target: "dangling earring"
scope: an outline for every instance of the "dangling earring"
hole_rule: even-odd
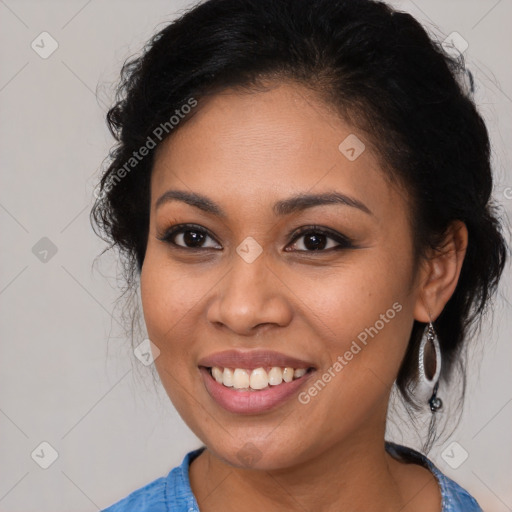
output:
[[[419,372],[418,381],[416,391],[417,396],[422,400],[426,400],[430,396],[428,401],[431,411],[434,413],[442,408],[442,400],[437,395],[439,384],[439,378],[441,370],[441,352],[438,338],[431,321],[429,321],[426,335],[422,338],[419,349],[419,360],[418,358]],[[434,356],[435,359],[432,365],[432,356]]]

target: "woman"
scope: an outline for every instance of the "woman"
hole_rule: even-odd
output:
[[[412,17],[372,0],[209,0],[198,5],[155,35],[141,56],[124,65],[118,103],[107,113],[110,127],[118,142],[103,178],[92,217],[103,237],[121,250],[130,286],[139,286],[152,356],[163,385],[181,417],[205,445],[185,456],[181,465],[106,509],[110,512],[130,510],[173,511],[261,510],[449,512],[481,510],[475,499],[417,451],[384,440],[390,394],[394,383],[413,418],[429,417],[426,448],[435,440],[437,416],[449,413],[447,398],[457,392],[448,380],[498,284],[508,253],[491,199],[492,181],[488,133],[470,97],[462,59],[447,56]]]

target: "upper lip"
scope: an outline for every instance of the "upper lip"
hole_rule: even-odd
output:
[[[199,360],[198,365],[209,368],[215,366],[225,368],[238,368],[251,370],[256,368],[277,367],[290,367],[295,369],[302,368],[306,369],[311,368],[315,368],[313,364],[304,360],[289,356],[278,352],[267,350],[242,351],[238,350],[227,350],[209,355]]]

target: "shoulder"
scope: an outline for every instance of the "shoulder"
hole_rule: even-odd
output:
[[[433,466],[437,478],[441,487],[443,498],[443,505],[447,508],[443,508],[443,512],[470,512],[483,512],[477,501],[469,492],[447,476],[442,473],[439,469]]]
[[[430,470],[435,477],[439,486],[442,498],[442,512],[483,512],[475,498],[466,490],[439,470],[431,460],[424,455],[414,449],[390,442],[386,442],[386,449],[393,457],[406,462],[420,464]]]
[[[197,505],[191,489],[188,473],[188,469],[191,461],[203,451],[203,447],[186,454],[181,464],[172,469],[167,475],[159,478],[134,491],[124,498],[116,502],[100,512],[126,512],[135,510],[138,512],[168,512],[172,510],[174,512],[185,512],[198,510]]]
[[[152,482],[134,491],[130,494],[102,511],[103,512],[122,512],[132,510],[163,512],[167,511],[165,500],[165,491],[166,477],[160,477]]]

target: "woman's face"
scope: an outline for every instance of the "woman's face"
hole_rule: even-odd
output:
[[[405,196],[388,184],[376,158],[365,138],[300,86],[282,83],[266,92],[243,93],[234,89],[213,96],[157,150],[151,184],[150,232],[141,277],[142,302],[149,338],[160,351],[155,364],[168,395],[186,423],[215,455],[234,466],[266,469],[291,467],[347,443],[383,438],[389,392],[398,371],[411,332],[418,295],[412,260],[412,241]],[[163,241],[163,237],[177,224],[192,224]],[[215,366],[218,383],[206,368]]]

